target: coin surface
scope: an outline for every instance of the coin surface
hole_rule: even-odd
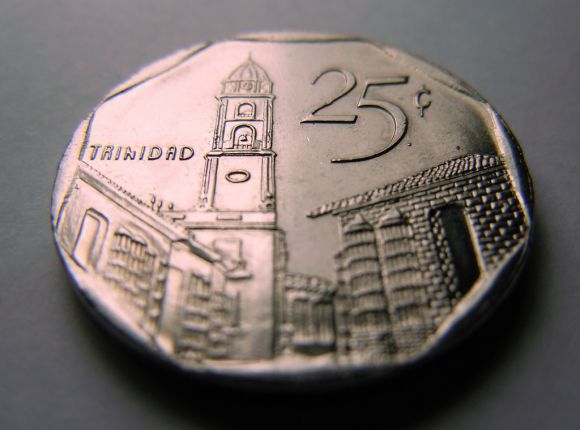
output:
[[[106,96],[75,133],[60,166],[53,194],[52,213],[54,234],[61,256],[79,291],[102,318],[152,354],[193,372],[250,376],[338,375],[350,371],[395,369],[436,352],[458,340],[492,310],[512,284],[524,261],[531,224],[531,182],[518,145],[500,116],[472,88],[450,74],[392,48],[357,38],[323,35],[263,34],[195,46],[146,67]]]

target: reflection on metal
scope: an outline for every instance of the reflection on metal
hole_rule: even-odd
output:
[[[381,365],[392,366],[420,356],[447,338],[482,301],[487,291],[507,283],[506,273],[523,255],[530,224],[527,189],[522,189],[523,164],[504,136],[474,145],[461,141],[464,152],[456,154],[457,141],[450,142],[444,156],[414,158],[410,144],[394,146],[412,133],[414,143],[431,134],[423,111],[429,107],[429,121],[448,115],[431,99],[444,93],[453,98],[457,90],[423,74],[420,79],[429,83],[413,96],[406,86],[415,83],[415,69],[403,60],[399,65],[403,79],[367,80],[371,70],[355,68],[350,62],[355,44],[332,40],[300,43],[245,41],[236,66],[224,53],[224,82],[214,81],[216,91],[204,95],[203,112],[216,111],[214,123],[199,122],[196,129],[209,131],[204,145],[177,138],[165,147],[144,140],[141,146],[130,140],[132,113],[124,114],[128,124],[122,141],[98,148],[88,133],[72,142],[81,150],[81,160],[67,159],[55,190],[55,235],[61,252],[84,293],[106,310],[113,322],[151,348],[187,368],[234,372],[276,369],[288,373],[311,369],[334,369]],[[304,146],[316,132],[339,145],[343,133],[353,137],[363,132],[356,120],[336,120],[352,102],[349,93],[358,91],[357,82],[366,82],[354,108],[376,107],[381,115],[369,115],[370,139],[377,135],[374,145],[382,148],[377,156],[358,158],[348,165],[328,164],[330,152],[322,146]],[[93,139],[113,139],[119,132],[116,109],[105,104],[89,119]],[[154,91],[145,86],[141,89],[154,100],[168,92],[178,105],[183,94],[178,78],[192,86],[195,68],[192,63],[173,80],[161,81]],[[297,56],[312,49],[308,72],[282,70],[270,56],[276,49],[292,51]],[[329,101],[323,93],[309,103],[307,91],[316,91],[330,71],[344,75],[347,89]],[[155,118],[149,133],[180,126],[175,113],[140,111]],[[325,70],[316,49],[325,42],[329,53],[341,67]],[[485,135],[476,114],[458,122],[478,129],[469,136]],[[374,153],[362,141],[352,140],[355,153]],[[393,138],[387,141],[388,155],[379,132],[385,126]],[[445,130],[443,137],[459,139],[469,133],[463,130],[454,134]],[[227,44],[205,49],[203,56],[222,51]],[[420,109],[420,117],[408,124],[413,107]],[[404,167],[389,161],[391,156],[406,160]],[[125,160],[132,170],[128,176],[120,166]],[[148,151],[158,147],[160,156],[149,158]],[[192,148],[181,158],[176,148]],[[366,177],[365,166],[378,166]],[[338,224],[338,235],[331,235],[332,224]],[[361,53],[368,44],[357,41]],[[385,55],[385,65],[395,61]]]

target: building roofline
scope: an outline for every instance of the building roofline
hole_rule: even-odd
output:
[[[156,229],[173,241],[183,243],[187,245],[193,253],[207,260],[214,262],[221,260],[221,256],[216,252],[192,238],[188,235],[187,231],[179,226],[172,224],[172,221],[166,218],[161,214],[156,212],[141,199],[124,188],[93,167],[85,162],[80,162],[75,176],[105,196],[120,207],[128,211],[152,228]]]
[[[327,203],[311,211],[306,215],[310,218],[316,218],[331,213],[335,214],[361,206],[365,206],[409,194],[453,179],[459,176],[467,176],[485,170],[500,168],[504,164],[500,156],[495,154],[469,154],[445,162],[393,183],[361,193]]]

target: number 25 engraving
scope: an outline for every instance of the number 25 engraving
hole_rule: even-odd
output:
[[[386,153],[397,145],[403,137],[407,129],[407,117],[401,108],[397,105],[391,102],[381,98],[367,98],[367,94],[370,88],[379,86],[396,85],[400,85],[408,83],[409,77],[404,75],[375,79],[366,79],[362,92],[356,108],[372,108],[377,109],[384,113],[391,121],[393,125],[393,133],[391,137],[382,148],[373,153],[356,156],[352,156],[332,159],[331,162],[336,163],[342,163],[369,160],[380,156]],[[351,92],[357,86],[357,82],[356,78],[352,72],[341,69],[329,69],[318,75],[314,80],[312,85],[316,85],[319,80],[324,76],[331,73],[340,73],[344,79],[345,83],[341,90],[331,98],[325,101],[299,123],[304,124],[327,123],[338,124],[351,124],[356,123],[359,115],[344,115],[340,114],[326,115],[319,114],[320,111],[330,106]]]

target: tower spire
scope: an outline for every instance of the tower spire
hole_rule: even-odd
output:
[[[254,61],[250,51],[246,61],[234,69],[223,83],[223,89],[218,98],[219,102],[212,150],[205,155],[206,163],[199,205],[202,209],[212,211],[235,211],[261,213],[269,212],[274,214],[275,204],[274,161],[276,154],[272,151],[273,107],[272,82],[264,69]]]

